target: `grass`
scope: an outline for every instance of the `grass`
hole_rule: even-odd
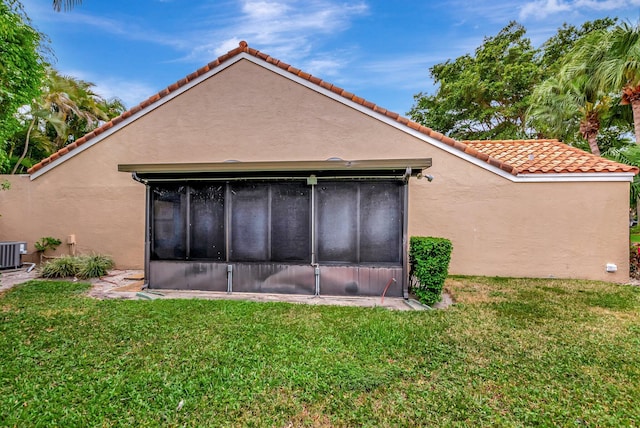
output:
[[[640,225],[633,226],[635,227],[630,228],[630,242],[635,243],[639,243],[640,241]]]
[[[88,284],[50,281],[29,282],[0,296],[0,426],[490,426],[639,426],[640,418],[640,288],[585,281],[453,277],[447,280],[447,288],[460,303],[444,311],[398,312],[376,309],[230,301],[176,300],[132,301],[99,301],[83,296]]]

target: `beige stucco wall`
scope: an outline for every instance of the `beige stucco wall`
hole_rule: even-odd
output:
[[[27,241],[30,255],[23,261],[36,261],[34,242],[45,236],[50,236],[62,239],[63,243],[54,254],[47,251],[47,255],[71,254],[73,250],[78,254],[102,253],[112,255],[121,268],[141,267],[143,263],[144,235],[144,205],[145,191],[143,186],[132,181],[129,175],[106,174],[103,180],[98,173],[89,175],[79,182],[63,176],[53,180],[43,177],[39,180],[30,181],[29,176],[0,176],[0,180],[8,179],[12,185],[9,190],[0,192],[0,241]],[[75,248],[66,244],[68,235],[75,235],[76,241]]]
[[[582,278],[621,282],[628,282],[628,201],[629,183],[514,183],[485,171],[484,173],[460,160],[442,156],[428,172],[434,176],[433,182],[412,180],[410,187],[410,235],[442,236],[451,239],[454,247],[450,271],[456,274],[500,276]],[[606,263],[615,263],[619,270],[615,273],[606,273]]]
[[[451,273],[489,275],[574,277],[626,281],[628,269],[627,247],[628,237],[628,183],[551,183],[516,184],[415,138],[401,131],[250,62],[243,60],[177,97],[32,181],[27,177],[9,177],[13,188],[0,194],[0,240],[28,240],[32,252],[33,242],[43,236],[54,236],[65,240],[68,234],[75,234],[79,253],[97,252],[111,254],[121,268],[140,268],[143,263],[144,205],[144,186],[133,181],[129,174],[117,172],[117,164],[181,162],[216,162],[232,159],[244,161],[323,160],[332,157],[347,159],[432,158],[434,181],[412,181],[410,188],[409,234],[442,236],[452,239],[454,246]],[[615,274],[605,274],[604,263],[616,263],[620,271]],[[71,249],[64,244],[58,252],[65,252]]]

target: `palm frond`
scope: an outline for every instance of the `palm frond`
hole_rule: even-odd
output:
[[[55,11],[59,12],[62,10],[67,11],[71,10],[74,6],[82,4],[82,0],[53,0],[53,7]]]

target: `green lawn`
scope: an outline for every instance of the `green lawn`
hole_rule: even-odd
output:
[[[100,301],[82,296],[87,284],[60,282],[30,282],[0,296],[0,426],[481,426],[640,426],[640,288],[595,282],[490,278],[450,278],[446,285],[460,303],[444,311],[394,312],[389,310],[230,301],[177,300],[133,301]]]

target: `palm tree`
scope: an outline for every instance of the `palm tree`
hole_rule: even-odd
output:
[[[640,145],[640,20],[635,26],[625,22],[619,24],[611,30],[605,30],[593,32],[581,43],[577,44],[573,58],[574,64],[578,64],[582,61],[588,64],[592,71],[590,79],[593,86],[606,93],[614,93],[621,94],[621,104],[632,106],[636,143]]]
[[[18,159],[12,171],[15,174],[28,153],[32,132],[49,135],[50,139],[52,152],[56,151],[68,144],[72,138],[82,135],[99,126],[100,122],[111,118],[103,109],[111,106],[91,90],[91,83],[61,75],[51,68],[48,72],[47,80],[42,97],[33,104],[29,112],[29,124],[26,135],[22,154]]]
[[[82,3],[82,0],[53,0],[53,9],[59,12],[63,9],[67,11],[71,10],[75,5],[78,5]]]
[[[559,139],[569,143],[577,133],[588,142],[592,153],[599,156],[601,152],[596,141],[603,117],[609,112],[611,105],[611,98],[605,94],[589,86],[588,74],[585,69],[582,73],[569,76],[563,68],[557,75],[549,78],[535,88],[531,100],[531,106],[528,111],[529,122],[536,129],[543,131],[544,136]]]
[[[617,162],[640,167],[640,146],[632,144],[618,148],[611,148],[604,153],[603,156]],[[639,198],[640,200],[640,174],[634,175],[634,177],[630,187],[630,205],[635,208],[637,216],[640,218],[640,213],[638,213],[638,209],[640,209]]]

